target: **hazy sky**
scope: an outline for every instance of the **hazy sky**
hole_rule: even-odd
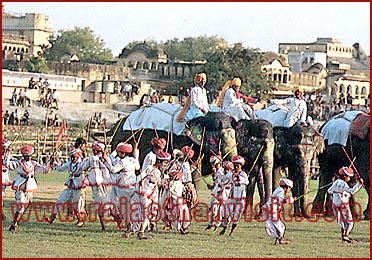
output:
[[[301,2],[297,3],[289,2],[180,2],[156,2],[152,3],[130,2],[112,2],[108,3],[100,2],[5,2],[5,10],[16,13],[41,13],[48,16],[54,31],[70,29],[77,27],[90,27],[96,35],[103,39],[106,47],[112,50],[114,56],[118,56],[126,45],[132,41],[150,39],[158,42],[170,39],[204,35],[222,37],[230,44],[237,42],[243,43],[245,47],[258,48],[263,51],[271,51],[278,52],[278,43],[303,43],[316,41],[316,37],[329,37],[341,40],[343,44],[351,45],[358,42],[365,51],[370,55],[370,2],[364,2],[355,3],[349,2]]]

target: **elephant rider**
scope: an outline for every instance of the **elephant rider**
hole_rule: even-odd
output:
[[[76,225],[79,227],[83,226],[84,220],[85,211],[81,202],[81,194],[83,185],[84,173],[82,169],[82,162],[83,152],[79,149],[72,146],[69,151],[69,160],[62,165],[55,162],[54,169],[58,171],[69,171],[69,176],[65,184],[67,187],[62,192],[57,199],[52,214],[46,221],[47,225],[53,223],[56,218],[57,214],[65,203],[70,203],[73,212],[77,217],[78,221]]]
[[[298,122],[301,126],[308,126],[308,125],[306,121],[308,120],[307,113],[307,105],[304,96],[304,92],[303,88],[300,86],[294,90],[294,97],[292,97],[284,99],[272,99],[268,100],[268,103],[280,105],[288,104],[289,106],[289,110],[286,116],[286,118],[284,123],[284,127],[290,128]],[[309,118],[309,121],[312,122],[312,119]]]
[[[281,221],[282,215],[282,211],[284,203],[293,203],[294,199],[291,197],[285,197],[293,187],[293,181],[289,179],[285,178],[280,181],[279,186],[272,194],[269,199],[261,208],[263,212],[266,223],[266,231],[268,235],[276,238],[274,245],[279,244],[287,244],[291,242],[285,239],[284,240],[284,235],[286,227],[282,220]]]
[[[129,228],[123,235],[123,237],[128,238],[133,234],[138,231],[138,239],[148,239],[152,237],[144,234],[144,232],[149,224],[153,217],[153,213],[150,208],[153,201],[157,201],[156,197],[160,196],[159,195],[159,185],[161,184],[161,180],[162,170],[166,168],[167,165],[171,159],[171,155],[169,153],[159,150],[156,154],[156,161],[155,165],[151,165],[141,172],[141,174],[137,176],[136,188],[133,200],[134,204],[132,210],[133,212],[137,212],[139,214],[134,214]]]
[[[112,184],[112,189],[108,197],[110,202],[115,206],[111,209],[111,213],[117,223],[118,228],[121,228],[122,219],[125,223],[124,228],[129,222],[129,211],[131,206],[132,198],[134,194],[136,182],[136,176],[135,171],[140,170],[139,155],[139,151],[136,146],[133,150],[132,144],[121,142],[116,146],[115,150],[110,154],[111,164],[105,162],[106,167],[108,168],[111,174]]]
[[[83,171],[89,171],[86,177],[84,182],[88,182],[87,185],[91,186],[92,192],[92,199],[96,206],[102,230],[105,230],[104,220],[104,216],[109,214],[109,210],[104,208],[108,200],[108,191],[107,186],[111,184],[111,180],[109,171],[105,165],[105,163],[111,163],[109,157],[105,155],[106,151],[105,152],[106,144],[96,141],[92,145],[93,154],[85,160],[83,161],[82,168]]]
[[[245,103],[242,98],[242,94],[239,92],[241,87],[242,81],[240,77],[235,77],[231,80],[227,81],[222,89],[218,104],[222,109],[223,112],[233,118],[237,122],[242,119],[249,120],[253,120],[258,119],[253,110],[251,106]],[[244,96],[247,98],[249,97]]]
[[[156,155],[159,151],[163,151],[163,150],[166,146],[166,140],[163,138],[156,137],[151,139],[151,143],[152,149],[145,157],[142,165],[141,172],[142,172],[146,171],[151,165],[151,167],[155,165],[157,159]],[[154,196],[151,205],[151,209],[150,209],[152,213],[151,215],[152,217],[150,221],[151,222],[150,227],[151,230],[156,230],[156,225],[155,220],[158,212],[159,198],[158,196]]]
[[[208,225],[204,230],[209,230],[213,226],[217,229],[220,225],[225,212],[226,202],[230,194],[231,189],[232,173],[234,169],[233,163],[226,161],[222,163],[223,159],[218,155],[214,155],[210,157],[210,162],[212,166],[213,172],[214,186],[208,206]]]
[[[16,207],[13,221],[9,229],[11,231],[17,232],[18,228],[18,224],[21,219],[23,214],[33,199],[33,192],[37,190],[37,183],[35,179],[35,174],[46,174],[50,171],[51,167],[50,165],[42,165],[35,161],[31,159],[31,158],[35,151],[33,146],[29,145],[26,145],[21,148],[22,159],[9,162],[9,170],[13,170],[17,172],[16,180],[14,182],[11,189],[15,190]]]
[[[357,241],[350,238],[349,235],[352,229],[354,224],[353,215],[350,208],[350,196],[356,193],[362,187],[364,182],[361,178],[358,178],[358,181],[351,189],[347,183],[351,180],[349,179],[354,176],[354,172],[351,168],[347,167],[342,167],[336,175],[337,179],[333,183],[331,187],[326,191],[333,196],[332,208],[333,208],[334,215],[337,219],[337,223],[341,226],[341,232],[342,242],[352,243]]]
[[[9,164],[11,160],[15,160],[11,157],[12,147],[12,142],[7,139],[2,139],[2,209],[4,206],[4,199],[6,195],[6,187],[12,185],[12,180],[9,173]],[[5,220],[5,216],[3,210],[2,213],[2,220]]]
[[[227,207],[227,213],[225,219],[222,224],[222,229],[219,235],[224,235],[230,222],[232,222],[232,227],[230,233],[230,237],[234,231],[238,224],[242,214],[245,208],[246,194],[246,189],[249,182],[247,174],[241,169],[245,163],[245,159],[239,155],[237,155],[232,158],[232,162],[234,165],[234,169],[232,175],[232,189],[229,197],[226,203]]]
[[[183,109],[179,115],[177,119],[180,122],[184,121],[188,121],[192,119],[197,117],[204,116],[211,110],[208,101],[207,95],[207,91],[205,85],[207,81],[207,77],[206,73],[197,73],[194,78],[194,87],[192,87],[189,96],[186,101]]]

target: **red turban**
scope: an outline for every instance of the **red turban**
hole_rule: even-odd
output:
[[[186,156],[190,159],[191,158],[194,156],[194,150],[190,149],[192,148],[188,146],[185,146],[181,148],[181,150],[185,155]]]
[[[130,153],[134,150],[133,149],[132,145],[124,142],[122,142],[118,144],[116,148],[116,150],[117,152]]]
[[[166,140],[163,138],[153,138],[151,141],[151,145],[155,146],[161,149],[164,149],[166,145]]]
[[[33,146],[29,145],[25,145],[27,146],[23,146],[21,149],[22,156],[23,155],[32,155],[34,153],[34,149]]]
[[[171,154],[167,153],[167,152],[160,150],[156,153],[156,155],[157,159],[161,160],[165,160],[170,161],[171,159]]]
[[[238,155],[236,157],[235,155],[232,159],[232,163],[236,163],[239,164],[244,165],[245,161],[245,160],[242,156]]]

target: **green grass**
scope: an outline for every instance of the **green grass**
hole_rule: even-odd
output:
[[[300,222],[287,222],[286,238],[293,241],[288,245],[273,245],[274,239],[265,233],[264,223],[254,220],[249,222],[241,220],[233,236],[219,236],[217,232],[205,231],[206,223],[200,223],[192,222],[188,235],[183,236],[173,231],[163,231],[161,221],[158,225],[159,231],[153,234],[153,240],[137,240],[135,236],[126,240],[121,237],[122,232],[117,229],[114,223],[108,223],[106,232],[101,232],[99,222],[88,222],[81,228],[76,227],[73,223],[62,223],[57,220],[51,225],[37,222],[33,213],[29,223],[21,223],[18,234],[7,231],[11,222],[10,203],[14,201],[14,192],[8,188],[4,211],[7,218],[2,224],[2,258],[14,257],[41,258],[60,257],[77,258],[86,257],[93,258],[97,257],[102,258],[157,257],[172,257],[181,258],[185,257],[210,258],[285,258],[370,258],[370,221],[357,222],[351,234],[352,238],[360,241],[354,244],[342,244],[340,240],[340,228],[336,222],[329,223],[321,219],[314,223],[304,220]],[[51,172],[49,175],[38,175],[39,189],[34,194],[34,202],[47,201],[54,202],[63,188],[63,184],[66,177],[66,173]],[[367,202],[367,195],[364,189],[356,193],[356,199],[364,209]],[[210,194],[203,182],[199,193],[200,201],[207,203],[209,199]],[[311,181],[309,189],[317,189],[318,181]],[[87,203],[91,202],[91,195],[89,187],[87,193]],[[310,202],[314,198],[316,191],[308,195]]]

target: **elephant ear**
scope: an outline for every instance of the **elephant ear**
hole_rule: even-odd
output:
[[[206,138],[208,132],[209,138],[216,139],[216,134],[211,134],[215,132],[219,132],[224,129],[232,129],[231,123],[231,119],[225,114],[221,112],[211,112],[206,115],[207,116],[195,118],[191,120],[187,123],[184,131],[184,135],[188,136],[192,141],[199,145],[201,144],[202,137],[204,128],[206,132],[205,137]],[[208,142],[207,138],[204,142]]]
[[[187,123],[188,127],[199,126],[203,129],[205,127],[206,131],[216,131],[224,129],[232,128],[230,116],[229,118],[225,113],[219,112],[210,112],[203,117],[194,118]]]
[[[195,125],[189,126],[187,124],[183,132],[184,135],[189,137],[192,141],[198,145],[201,145],[201,143],[203,132],[203,127],[199,125]]]

